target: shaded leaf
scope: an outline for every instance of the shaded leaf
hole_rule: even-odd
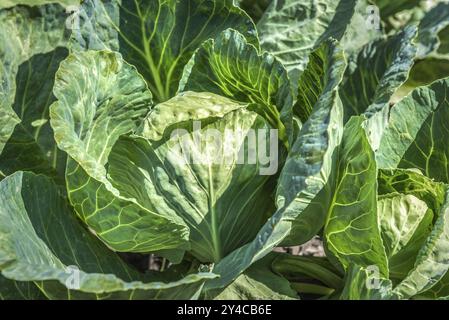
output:
[[[394,194],[412,195],[420,200],[424,201],[429,209],[433,210],[435,212],[439,212],[445,200],[446,187],[444,183],[436,182],[432,179],[424,175],[416,169],[395,169],[393,170],[379,170],[378,175],[378,194],[381,195],[396,195]]]
[[[394,1],[384,0],[374,0],[373,2],[379,7],[382,18],[386,18],[393,15],[405,10],[411,9],[419,5],[420,0],[398,0]]]
[[[341,275],[326,258],[302,256],[297,256],[285,254],[279,254],[273,264],[273,270],[287,279],[294,285],[313,283],[319,283],[329,288],[329,292],[340,289],[343,284]]]
[[[254,20],[252,21],[258,22],[271,2],[271,0],[239,0],[239,6],[248,13],[248,15]]]
[[[124,62],[119,53],[100,51],[88,51],[70,55],[61,65],[56,75],[54,94],[58,100],[50,107],[51,122],[59,148],[65,151],[70,157],[67,167],[66,182],[70,200],[77,213],[96,233],[104,241],[112,248],[119,251],[145,252],[172,249],[185,249],[187,245],[188,229],[179,217],[165,212],[156,212],[151,205],[146,206],[133,199],[124,197],[121,191],[113,186],[107,176],[107,164],[110,151],[120,136],[131,132],[136,129],[152,106],[152,97],[144,81],[133,67]]]
[[[61,61],[69,54],[65,48],[60,47],[48,53],[35,55],[19,67],[16,79],[17,87],[15,100],[13,106],[14,111],[21,119],[0,155],[0,170],[7,175],[19,170],[26,170],[49,175],[55,177],[59,183],[63,183],[66,158],[65,154],[58,149],[55,141],[49,119],[49,107],[55,99],[52,92],[55,74]]]
[[[402,86],[394,96],[392,102],[396,103],[406,96],[417,87],[430,85],[434,81],[449,77],[449,60],[445,59],[439,59],[430,57],[423,60],[418,60],[414,65],[410,73],[409,78],[406,83]]]
[[[59,5],[47,5],[33,8],[20,6],[0,11],[0,154],[12,134],[17,124],[21,122],[20,114],[15,114],[21,107],[13,106],[14,101],[21,102],[29,98],[32,103],[35,97],[30,96],[39,92],[31,91],[29,95],[22,97],[19,84],[19,91],[16,98],[16,78],[20,65],[30,59],[33,55],[41,53],[47,53],[53,50],[60,45],[65,45],[67,39],[67,35],[65,29],[65,16],[64,9]],[[44,113],[46,103],[37,106],[31,105],[31,110],[41,109],[43,114]],[[32,121],[42,119],[38,117],[29,122],[28,126]],[[51,81],[45,83],[51,87]],[[31,67],[30,70],[36,71]]]
[[[6,8],[15,6],[20,5],[35,6],[48,4],[53,3],[57,3],[66,6],[74,5],[78,5],[80,2],[80,0],[3,0],[1,4],[0,3],[0,8]]]

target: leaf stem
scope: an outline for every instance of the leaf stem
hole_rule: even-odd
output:
[[[292,273],[293,271],[298,274],[303,274],[313,279],[318,280],[328,286],[334,288],[339,288],[343,285],[343,281],[340,276],[320,265],[311,261],[305,257],[297,256],[292,259],[280,259],[276,262],[274,266],[274,270],[278,273],[284,275],[288,279],[294,283],[294,279],[290,278],[288,275]]]
[[[215,199],[215,195],[213,183],[212,178],[211,166],[209,164],[208,168],[209,172],[209,199],[208,204],[211,217],[211,224],[212,240],[214,248],[214,262],[217,262],[221,260],[222,256],[219,236],[217,222],[216,211],[214,205]]]
[[[167,264],[167,260],[166,258],[162,258],[161,266],[160,270],[161,272],[165,271]]]
[[[319,285],[307,283],[293,283],[291,284],[293,288],[293,289],[297,291],[298,293],[309,294],[313,294],[317,295],[324,296],[332,294],[335,290],[334,289]]]

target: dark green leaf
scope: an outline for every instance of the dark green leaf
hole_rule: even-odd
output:
[[[249,16],[254,20],[252,21],[258,22],[271,2],[271,0],[238,0],[239,4],[241,8],[247,12]]]
[[[341,275],[326,258],[301,256],[296,256],[285,254],[279,254],[273,263],[273,270],[287,279],[295,286],[297,287],[304,284],[318,284],[328,289],[328,294],[332,293],[332,292],[341,288],[343,284]]]
[[[81,0],[2,0],[2,3],[0,4],[0,8],[6,8],[15,6],[20,5],[34,6],[47,4],[52,3],[58,3],[65,6],[70,6],[79,5],[79,4]]]
[[[31,282],[20,282],[9,280],[0,275],[0,300],[41,300],[45,299],[45,297],[35,284]]]
[[[50,125],[49,112],[49,107],[55,99],[52,92],[55,74],[61,61],[69,54],[66,49],[60,47],[48,53],[35,55],[20,66],[16,78],[16,95],[13,107],[14,111],[21,119],[0,155],[0,169],[6,176],[20,170],[26,170],[45,174],[56,177],[59,182],[63,182],[66,158],[65,154],[58,149],[53,137],[53,131]]]
[[[447,34],[449,25],[449,3],[440,3],[427,13],[421,21],[419,27],[419,34],[418,38],[419,50],[419,57],[422,58],[431,55],[439,56],[442,58],[446,53],[446,58],[449,59],[449,51],[445,51],[444,40],[448,38]],[[441,44],[444,46],[440,48]]]

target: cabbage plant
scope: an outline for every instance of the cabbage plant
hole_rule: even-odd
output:
[[[23,1],[7,0],[0,5],[0,299],[299,299],[303,298],[372,299],[448,298],[449,252],[447,132],[449,73],[443,68],[416,81],[420,68],[436,60],[447,69],[449,52],[446,45],[449,4],[442,2],[431,8],[412,3],[356,0],[321,1],[145,0]],[[302,245],[317,236],[324,240],[323,257],[296,256],[275,249]],[[155,271],[132,261],[150,258],[161,262]],[[401,24],[396,22],[400,13],[409,18]]]

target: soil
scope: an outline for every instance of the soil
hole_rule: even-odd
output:
[[[283,247],[277,248],[273,251],[280,252],[285,252],[289,253],[293,255],[307,256],[324,257],[325,255],[323,247],[323,243],[320,237],[316,236],[304,244],[299,246],[289,247]]]

